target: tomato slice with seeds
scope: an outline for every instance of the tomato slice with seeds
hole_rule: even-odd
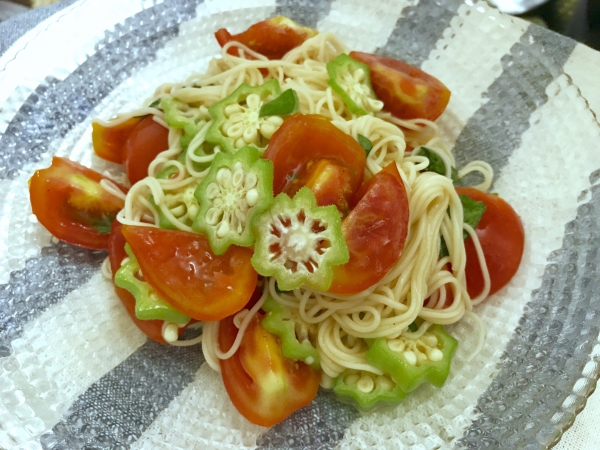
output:
[[[363,185],[356,195],[355,201],[356,205],[342,223],[342,232],[350,253],[350,260],[346,264],[333,267],[334,276],[329,292],[347,295],[359,293],[380,281],[400,258],[408,234],[409,210],[408,199],[403,181],[400,176],[395,162],[393,162]]]
[[[29,182],[30,200],[33,212],[39,221],[55,237],[68,243],[91,249],[107,249],[110,227],[117,214],[124,207],[124,200],[110,193],[99,184],[102,179],[112,181],[94,171],[68,159],[59,157],[54,157],[49,168],[36,171]],[[127,189],[113,182],[126,194]]]
[[[430,120],[434,120],[442,114],[448,104],[451,94],[447,87],[436,78],[417,68],[402,61],[371,54],[353,51],[349,55],[354,59],[368,65],[370,69],[370,76],[373,89],[377,96],[384,104],[384,110],[401,119],[407,119],[424,118]]]
[[[123,154],[125,143],[131,134],[134,128],[142,121],[142,117],[133,117],[118,125],[109,127],[104,126],[98,123],[92,123],[92,141],[95,154],[101,158],[119,164],[123,164]]]
[[[133,130],[125,143],[123,151],[123,162],[129,181],[133,184],[148,176],[148,169],[150,164],[156,157],[160,153],[169,148],[168,140],[169,130],[153,120],[153,116],[150,115],[145,117]]]
[[[472,188],[457,188],[458,195],[464,195],[476,201],[482,201],[487,207],[475,230],[483,251],[489,272],[491,284],[489,295],[494,294],[508,283],[517,271],[521,261],[524,249],[524,230],[521,220],[513,208],[504,200],[496,195],[488,194]],[[466,280],[468,292],[472,299],[482,292],[484,285],[483,276],[473,241],[470,237],[465,240],[466,262]]]
[[[207,237],[201,234],[142,226],[124,225],[121,230],[138,261],[145,280],[174,308],[195,319],[203,321],[213,321],[220,320],[241,310],[248,302],[254,291],[258,276],[250,264],[252,249],[232,246],[221,256],[217,256],[212,253]]]
[[[343,212],[348,208],[351,198],[362,182],[366,161],[366,154],[357,141],[337,128],[325,116],[296,114],[286,120],[273,135],[263,157],[274,162],[274,195],[284,192],[292,197],[304,185],[312,190],[320,207],[334,204]]]
[[[227,42],[236,41],[242,43],[251,49],[265,56],[269,59],[280,59],[287,53],[300,45],[309,38],[314,36],[318,33],[316,30],[300,26],[289,18],[282,16],[278,16],[257,23],[253,25],[245,31],[236,35],[232,35],[224,28],[218,30],[214,35],[222,48]],[[238,57],[238,48],[230,48],[228,53]]]
[[[282,354],[279,340],[264,329],[261,323],[264,316],[259,313],[252,318],[245,332],[239,349],[231,358],[220,361],[221,373],[225,387],[232,402],[241,414],[252,423],[267,427],[272,426],[282,421],[294,412],[312,402],[318,391],[321,376],[320,372],[303,363],[285,358]],[[219,330],[219,345],[222,352],[230,350],[239,330],[233,323],[233,316],[220,321]]]

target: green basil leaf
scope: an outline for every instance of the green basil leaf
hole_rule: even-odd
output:
[[[408,326],[409,330],[409,331],[414,332],[418,331],[419,327],[418,326],[415,322],[413,322]]]
[[[150,108],[154,108],[159,106],[161,102],[161,99],[158,99],[156,100],[149,105]]]
[[[470,198],[465,195],[461,195],[459,197],[463,207],[463,221],[475,229],[481,218],[486,209],[485,203],[478,201],[474,200]],[[465,240],[469,235],[465,230],[463,233]]]
[[[446,176],[446,167],[443,161],[439,155],[434,151],[426,147],[422,146],[418,148],[417,147],[415,155],[424,156],[428,158],[430,162],[429,166],[424,170],[436,173],[441,175]],[[454,184],[457,184],[460,180],[457,169],[455,167],[451,167],[451,178]]]
[[[278,97],[262,106],[259,113],[259,117],[271,116],[276,115],[280,116],[292,114],[298,111],[299,107],[299,100],[296,91],[292,89],[289,89],[285,91]]]
[[[95,221],[92,223],[92,227],[96,229],[101,234],[109,234],[111,231],[111,225],[112,221],[110,217],[106,216],[102,216],[99,220]]]
[[[365,151],[368,156],[369,153],[372,149],[373,145],[371,141],[367,138],[364,136],[359,134],[358,137],[358,142]]]

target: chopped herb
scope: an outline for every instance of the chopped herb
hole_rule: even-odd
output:
[[[484,202],[476,201],[464,195],[459,196],[463,209],[463,222],[466,223],[475,229],[479,222],[486,208]],[[440,258],[450,255],[447,246],[443,237],[441,237]],[[470,235],[465,231],[463,229],[463,239],[467,239]]]
[[[426,147],[422,146],[415,149],[414,155],[424,156],[428,158],[430,162],[428,167],[424,170],[436,173],[441,175],[446,176],[446,167],[441,157],[434,151]],[[457,184],[460,180],[457,169],[455,167],[451,167],[451,178],[454,184]]]
[[[158,99],[156,100],[149,105],[150,108],[154,108],[160,105],[161,101],[161,99]]]
[[[92,223],[92,226],[101,234],[109,234],[111,231],[111,221],[110,217],[106,216],[102,216],[100,219]]]
[[[373,145],[371,141],[367,138],[364,136],[359,134],[358,137],[358,142],[365,151],[368,156],[369,153],[372,149]]]
[[[299,107],[299,101],[297,93],[292,89],[288,89],[276,98],[273,100],[265,104],[260,108],[259,117],[272,116],[276,115],[280,116],[292,114],[298,111]]]
[[[419,327],[418,326],[415,322],[412,322],[408,327],[411,332],[415,332],[418,331]]]

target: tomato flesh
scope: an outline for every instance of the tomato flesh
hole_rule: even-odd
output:
[[[447,87],[436,78],[413,66],[402,61],[371,54],[353,51],[349,55],[354,59],[370,66],[370,76],[373,89],[377,96],[384,104],[384,110],[401,119],[407,119],[424,118],[430,120],[434,120],[442,114],[448,104],[451,94]]]
[[[169,130],[153,120],[153,115],[145,117],[132,131],[124,145],[123,156],[123,162],[129,181],[133,184],[148,176],[148,169],[150,164],[156,157],[160,153],[169,148],[168,139]]]
[[[507,284],[518,270],[524,249],[524,230],[521,220],[513,208],[505,201],[497,195],[488,194],[472,188],[457,188],[457,193],[468,197],[474,200],[484,202],[486,209],[475,230],[483,251],[489,272],[491,284],[489,295],[495,293]],[[473,241],[470,237],[465,240],[466,262],[466,275],[467,291],[472,299],[482,292],[484,285],[483,276]]]
[[[243,32],[232,36],[226,29],[220,29],[214,34],[221,48],[230,41],[236,41],[265,56],[269,59],[280,59],[287,53],[300,45],[309,38],[316,35],[317,31],[312,29],[300,26],[291,20],[282,16],[278,16],[256,23]],[[234,48],[230,48],[228,53],[238,57],[238,50]]]
[[[30,180],[29,187],[32,210],[41,224],[55,237],[68,243],[91,249],[107,249],[110,230],[110,225],[124,205],[123,200],[110,193],[100,185],[100,180],[110,180],[96,172],[66,158],[54,157],[49,168],[36,171]],[[128,190],[124,187],[117,185],[124,193]]]
[[[213,255],[206,237],[200,234],[149,227],[124,225],[121,230],[138,261],[145,280],[171,305],[188,316],[201,321],[214,321],[222,319],[241,310],[252,296],[257,282],[257,274],[252,267],[250,261],[252,254],[251,249],[232,246],[221,256]]]
[[[139,124],[142,119],[141,117],[133,117],[118,125],[111,127],[106,127],[98,123],[92,123],[92,141],[95,154],[101,158],[119,164],[123,164],[123,155],[125,143],[135,127]]]
[[[404,185],[395,163],[392,163],[372,178],[358,191],[355,201],[356,205],[342,223],[342,232],[350,253],[350,258],[347,264],[333,267],[334,275],[329,293],[348,295],[359,293],[380,281],[389,271],[399,259],[404,247],[408,232],[409,216],[408,199]]]
[[[138,319],[135,313],[135,306],[136,302],[134,297],[129,291],[114,285],[115,292],[123,304],[128,314],[139,329],[143,332],[151,339],[160,343],[166,343],[162,335],[162,329],[163,321],[159,320],[142,320]],[[121,263],[127,256],[124,249],[126,242],[125,238],[121,232],[121,224],[115,220],[112,225],[111,232],[108,244],[109,257],[113,281],[116,273],[121,266]],[[183,328],[179,328],[179,333],[183,332]]]
[[[225,387],[231,400],[240,413],[252,423],[267,427],[274,425],[284,420],[295,411],[309,404],[315,397],[318,391],[321,374],[304,363],[290,360],[282,356],[279,340],[264,329],[261,324],[263,316],[257,313],[252,319],[246,330],[239,349],[231,358],[219,361]],[[220,321],[219,330],[219,346],[222,351],[227,351],[231,348],[238,331],[233,322],[233,316]]]
[[[274,162],[274,191],[276,195],[282,192],[293,193],[298,191],[306,181],[322,206],[335,203],[339,208],[344,203],[349,203],[351,197],[362,182],[367,155],[357,141],[337,128],[324,116],[296,114],[286,120],[273,135],[263,157]]]

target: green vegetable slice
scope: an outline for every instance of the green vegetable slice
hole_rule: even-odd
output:
[[[170,127],[182,129],[183,133],[180,142],[182,149],[186,150],[193,139],[207,124],[210,120],[210,116],[206,107],[202,106],[198,108],[194,108],[185,103],[172,98],[163,98],[160,103],[161,108],[165,113],[165,120]],[[200,155],[212,154],[212,147],[203,143],[195,152]]]
[[[392,378],[404,392],[408,393],[423,383],[428,382],[439,388],[443,385],[449,374],[451,361],[458,345],[457,340],[447,333],[441,325],[431,325],[421,338],[412,339],[401,336],[395,339],[379,338],[368,342],[370,347],[366,358],[368,362],[385,373],[390,374]]]
[[[383,375],[379,376],[372,373],[361,371],[345,371],[335,379],[333,390],[339,400],[352,405],[358,409],[365,412],[372,410],[379,406],[390,406],[397,405],[406,397],[406,393],[387,375]]]
[[[279,337],[281,344],[281,350],[284,357],[297,361],[302,361],[316,370],[320,370],[320,360],[318,352],[309,340],[308,330],[299,330],[292,316],[290,309],[280,304],[271,297],[268,297],[261,308],[268,313],[262,321],[262,326],[269,332]],[[301,341],[297,338],[300,337]]]
[[[137,318],[141,320],[163,320],[180,325],[184,325],[191,321],[189,317],[175,309],[159,296],[151,286],[146,282],[139,279],[140,269],[138,262],[129,245],[125,244],[125,250],[130,259],[118,269],[115,275],[114,281],[117,286],[127,290],[135,297],[135,313]]]
[[[212,251],[217,255],[223,255],[232,244],[245,247],[253,245],[254,239],[250,224],[256,216],[268,208],[273,198],[273,162],[260,158],[259,150],[252,147],[244,147],[233,155],[222,153],[217,154],[207,175],[196,189],[194,195],[200,207],[192,226],[194,230],[205,234],[208,238]]]
[[[346,54],[341,54],[334,60],[327,63],[327,69],[329,76],[328,84],[340,97],[353,114],[363,115],[380,111],[384,104],[377,98],[373,90],[370,79],[370,69],[367,65],[357,61]]]
[[[305,284],[318,290],[326,290],[330,287],[333,276],[332,266],[346,263],[349,259],[349,253],[341,231],[341,222],[340,215],[336,207],[332,205],[324,207],[317,206],[314,194],[304,186],[292,199],[283,193],[277,196],[269,209],[255,220],[253,227],[256,237],[255,249],[251,262],[256,271],[263,276],[275,276],[280,290],[293,290]]]
[[[275,99],[265,104],[260,108],[259,117],[260,118],[268,116],[280,116],[289,115],[298,112],[299,108],[299,100],[296,91],[292,89],[288,89]]]
[[[206,140],[215,145],[219,145],[224,152],[233,153],[245,146],[252,146],[264,152],[270,138],[283,122],[283,118],[279,116],[260,117],[260,111],[263,105],[278,97],[281,93],[279,83],[275,78],[257,87],[253,87],[245,83],[241,85],[229,96],[210,107],[209,112],[214,120],[206,135]]]

